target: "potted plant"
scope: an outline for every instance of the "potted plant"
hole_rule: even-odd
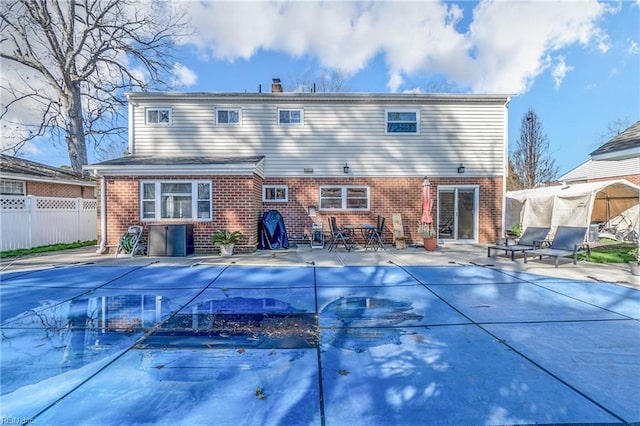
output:
[[[436,232],[431,223],[421,223],[418,228],[418,233],[423,239],[424,246],[425,250],[430,251],[434,251],[436,248]]]
[[[231,256],[233,252],[234,245],[239,242],[243,235],[240,231],[217,230],[211,237],[212,242],[216,245],[220,247],[220,254],[223,256]]]

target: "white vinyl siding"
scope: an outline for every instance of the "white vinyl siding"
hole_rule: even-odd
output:
[[[410,176],[436,175],[441,177],[458,176],[457,169],[462,162],[465,167],[465,177],[503,176],[506,163],[507,111],[504,100],[445,102],[430,99],[426,94],[424,103],[404,105],[398,100],[391,103],[362,101],[358,102],[334,101],[315,102],[312,97],[288,106],[280,97],[275,101],[253,97],[249,100],[235,99],[238,108],[242,107],[242,126],[216,126],[211,116],[216,104],[231,103],[229,98],[219,99],[213,95],[209,98],[173,98],[161,100],[172,106],[172,127],[144,127],[144,99],[134,99],[139,106],[133,108],[132,133],[134,137],[133,148],[135,155],[221,157],[265,155],[264,177],[304,176],[309,177],[345,177],[343,166],[348,162],[353,177]],[[413,109],[419,112],[419,133],[386,133],[386,110]],[[304,103],[304,126],[279,126],[275,114],[278,109],[291,110]],[[313,174],[305,174],[304,169],[313,169]],[[158,99],[150,99],[154,104],[158,104]]]

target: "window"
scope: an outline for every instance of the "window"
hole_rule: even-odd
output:
[[[0,180],[0,195],[25,195],[25,181],[6,180],[2,179],[4,180]]]
[[[285,185],[264,185],[263,188],[263,202],[288,202],[288,187]]]
[[[418,133],[418,111],[412,110],[386,110],[386,133]]]
[[[320,188],[320,210],[369,210],[369,187],[347,186],[324,186]]]
[[[237,108],[235,109],[216,109],[216,124],[226,126],[240,125],[241,121],[241,109]]]
[[[281,125],[303,125],[303,109],[278,109],[278,123]]]
[[[172,112],[171,108],[146,108],[146,123],[149,125],[171,125],[171,120]]]
[[[141,183],[141,220],[169,220],[174,219],[211,220],[211,183],[207,181],[147,181]]]

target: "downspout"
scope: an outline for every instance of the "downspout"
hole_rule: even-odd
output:
[[[107,229],[106,210],[106,177],[102,175],[100,185],[100,200],[101,212],[100,237],[100,242],[98,247],[96,251],[97,254],[104,254],[106,251],[106,233]],[[97,170],[94,170],[94,173],[97,177]]]
[[[509,111],[508,107],[511,100],[511,96],[508,96],[504,107],[505,111],[505,118],[504,125],[505,123],[504,138],[504,156],[505,162],[503,172],[502,206],[501,228],[501,237],[506,237],[506,200],[507,184],[509,169],[509,155],[508,138],[509,116]]]

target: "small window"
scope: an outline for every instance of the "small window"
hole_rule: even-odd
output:
[[[370,203],[369,196],[369,187],[363,186],[324,186],[320,188],[320,210],[369,210]]]
[[[386,133],[418,133],[418,111],[412,110],[388,110],[386,113]]]
[[[236,126],[241,124],[241,109],[237,108],[235,109],[216,109],[216,125],[227,126]]]
[[[149,125],[171,125],[172,113],[171,108],[146,108],[146,123]]]
[[[303,125],[303,109],[278,109],[278,121],[279,125]]]
[[[211,182],[207,181],[148,181],[141,183],[140,207],[142,220],[170,220],[174,219],[187,220],[211,220]]]
[[[263,188],[263,202],[288,202],[288,187],[285,185],[264,185]]]
[[[8,180],[2,179],[0,182],[0,195],[25,195],[25,182],[23,181]]]

